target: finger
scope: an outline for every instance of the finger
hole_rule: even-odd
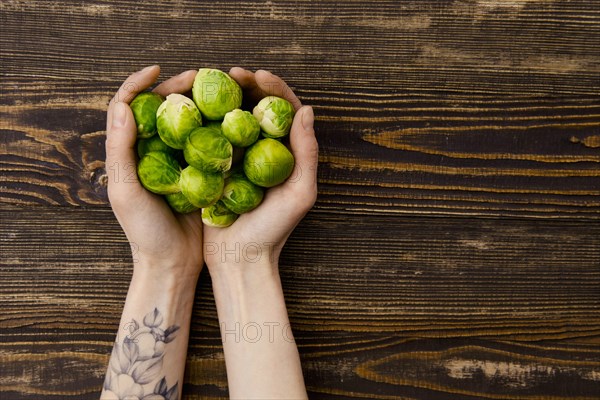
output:
[[[234,67],[230,69],[229,74],[243,89],[251,89],[256,87],[256,81],[253,72],[247,70],[239,67]]]
[[[143,70],[134,73],[128,77],[111,100],[109,106],[107,116],[107,131],[109,130],[112,123],[112,119],[113,115],[112,110],[114,108],[114,104],[120,102],[124,102],[128,104],[141,92],[153,84],[157,79],[160,72],[160,66],[155,65],[144,68]]]
[[[136,171],[135,145],[137,132],[137,128],[133,114],[129,106],[123,102],[116,102],[113,106],[111,112],[113,119],[111,126],[108,130],[105,144],[106,148],[106,170],[109,176],[108,183],[108,193],[111,204],[116,211],[122,211],[127,205],[132,203],[130,199],[139,199],[143,196],[147,196],[148,194],[139,183]]]
[[[308,106],[304,106],[296,113],[290,133],[290,145],[295,161],[294,169],[291,176],[286,182],[286,188],[292,188],[292,193],[303,200],[306,210],[310,209],[316,200],[317,188],[318,145],[313,127],[314,117],[312,107]]]
[[[160,67],[157,65],[152,65],[130,75],[121,86],[114,97],[115,102],[122,102],[129,103],[138,94],[153,84],[156,80],[160,72]]]
[[[256,82],[258,86],[265,95],[270,95],[280,97],[286,99],[293,105],[295,110],[298,111],[302,106],[300,100],[283,80],[277,76],[265,70],[258,70],[255,74]]]
[[[257,84],[254,73],[239,67],[234,67],[230,69],[229,75],[238,83],[245,93],[245,97],[252,99],[256,103],[262,98],[266,96],[266,95]]]
[[[197,70],[188,70],[165,81],[158,85],[153,91],[165,97],[172,93],[178,93],[182,94],[187,92],[191,90],[195,77],[197,73]]]

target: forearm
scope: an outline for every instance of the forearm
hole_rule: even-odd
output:
[[[213,277],[213,286],[219,319],[227,369],[230,397],[234,399],[302,399],[307,398],[298,352],[292,333],[277,268],[254,268],[261,271],[254,271],[250,274],[220,274]]]
[[[136,265],[124,307],[117,336],[110,359],[101,399],[124,398],[130,394],[141,398],[150,394],[161,394],[165,399],[180,398],[187,350],[191,312],[194,298],[196,279],[184,278],[173,273],[158,272],[143,265]]]

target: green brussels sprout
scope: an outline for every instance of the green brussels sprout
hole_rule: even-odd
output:
[[[173,194],[169,194],[165,196],[167,202],[172,209],[177,212],[183,214],[189,213],[198,210],[199,208],[190,203],[186,196],[183,193],[179,192]]]
[[[274,139],[266,138],[258,141],[246,150],[243,165],[244,172],[250,181],[255,184],[264,187],[273,187],[285,181],[290,175],[294,167],[294,157],[285,145]]]
[[[254,184],[243,175],[243,173],[235,173],[226,180],[221,200],[228,209],[237,214],[242,214],[250,211],[257,207],[261,203],[264,193],[262,188]]]
[[[208,207],[218,201],[222,195],[224,184],[224,180],[221,173],[207,172],[196,169],[192,166],[187,166],[181,173],[179,184],[181,191],[189,201],[193,205],[200,208]]]
[[[178,181],[179,181],[181,169],[176,159],[167,153],[156,151],[152,151],[143,156],[138,164],[137,171],[140,181],[145,188],[153,193],[162,194],[170,194],[180,192]]]
[[[280,138],[286,136],[290,131],[293,119],[295,113],[294,108],[290,102],[282,98],[274,96],[269,96],[262,99],[253,110],[253,115],[258,121],[263,132],[263,136],[270,138]]]
[[[202,211],[202,219],[203,223],[209,226],[218,227],[227,227],[231,225],[238,218],[238,214],[231,211],[224,205],[222,201],[215,202],[215,204],[205,208]]]
[[[186,141],[190,133],[196,128],[202,126],[202,117],[194,102],[187,97],[180,94],[175,93],[169,95],[159,108],[157,112],[157,127],[158,133],[162,140],[168,145],[176,149],[183,149]]]
[[[205,118],[209,120],[218,120],[223,119],[226,113],[240,107],[242,103],[242,90],[235,80],[221,70],[204,68],[199,70],[195,78],[192,89],[192,93],[194,101]]]
[[[158,109],[165,99],[163,96],[153,92],[144,92],[137,95],[130,104],[130,107],[133,113],[137,128],[137,138],[149,138],[156,134],[157,130],[156,124],[157,120],[156,115]]]
[[[199,127],[192,131],[188,138],[184,148],[184,157],[188,164],[200,170],[211,172],[221,172],[229,170],[231,166],[233,149],[231,143],[215,128]]]
[[[168,153],[175,156],[178,150],[172,148],[162,141],[159,135],[155,135],[151,137],[146,139],[139,139],[137,145],[137,152],[140,159],[146,154],[152,151],[160,151]]]
[[[225,115],[222,125],[222,134],[230,141],[232,145],[240,147],[247,147],[254,143],[258,138],[260,134],[260,126],[257,120],[250,112],[239,109],[235,109]]]

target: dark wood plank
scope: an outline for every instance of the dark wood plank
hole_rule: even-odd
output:
[[[292,323],[298,338],[307,384],[314,398],[335,399],[365,398],[464,399],[476,398],[539,399],[592,398],[600,387],[600,225],[591,221],[568,220],[414,217],[337,213],[315,210],[299,225],[282,254],[281,271]],[[4,205],[0,210],[2,224],[0,274],[0,303],[4,306],[0,318],[0,393],[12,399],[96,398],[124,300],[132,265],[129,245],[109,209],[58,207],[15,208]],[[185,391],[193,398],[223,398],[227,395],[224,365],[209,277],[204,270],[198,290],[191,335]]]
[[[298,330],[296,334],[302,357],[303,367],[311,398],[326,399],[396,399],[400,398],[423,399],[549,399],[594,399],[599,387],[597,375],[600,359],[597,347],[576,345],[565,342],[546,341],[532,345],[524,343],[499,340],[464,338],[423,339],[366,332],[359,333],[333,332],[324,337],[318,333]],[[11,382],[0,386],[0,393],[8,399],[97,399],[111,344],[109,341],[97,343],[56,338],[53,342],[19,342],[8,345],[0,343],[0,363]],[[217,332],[193,338],[189,353],[184,391],[185,399],[227,399],[225,370]]]
[[[162,64],[166,77],[187,68],[210,66],[226,69],[233,65],[271,69],[289,81],[305,103],[315,105],[321,154],[319,207],[324,209],[423,214],[596,218],[600,217],[600,47],[600,12],[592,0],[524,1],[378,1],[366,6],[360,1],[330,2],[203,2],[181,1],[157,7],[154,2],[74,2],[8,0],[2,3],[0,46],[2,57],[0,113],[0,202],[25,205],[106,205],[103,135],[105,105],[115,89],[129,72],[151,63]]]
[[[537,399],[596,398],[600,390],[600,140],[600,13],[594,0],[515,1],[417,0],[363,2],[203,1],[162,2],[7,0],[0,3],[0,260],[0,399],[97,399],[131,270],[130,247],[106,204],[106,169],[104,165],[104,113],[108,99],[130,71],[159,62],[165,77],[197,66],[267,68],[284,77],[306,103],[315,106],[321,155],[319,200],[316,208],[294,233],[282,256],[282,275],[311,398],[328,399]],[[227,398],[226,377],[209,277],[205,271],[198,289],[186,376],[186,399]]]

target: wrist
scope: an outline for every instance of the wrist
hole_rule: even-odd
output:
[[[277,263],[266,262],[249,264],[247,263],[234,263],[218,264],[218,266],[209,267],[214,295],[218,306],[221,301],[228,304],[240,304],[250,297],[262,296],[271,288],[281,288],[281,283]]]
[[[238,269],[224,272],[220,269],[218,273],[211,273],[213,291],[220,321],[229,324],[261,323],[266,321],[276,322],[283,325],[287,323],[287,315],[280,277],[276,268],[262,268],[250,273]]]
[[[189,293],[193,296],[201,268],[194,268],[185,264],[155,263],[157,262],[149,263],[141,259],[134,265],[131,283],[133,285],[137,285],[144,288],[148,291],[154,291],[164,293],[176,293],[185,294]]]
[[[279,281],[279,273],[277,260],[262,260],[255,262],[239,261],[241,262],[216,262],[213,260],[207,261],[207,265],[213,285],[223,283],[246,287],[254,287],[258,282],[269,281]]]
[[[188,257],[184,255],[177,257],[170,256],[163,258],[152,255],[147,255],[140,251],[132,254],[133,260],[133,271],[146,275],[154,275],[165,279],[174,280],[180,279],[183,280],[193,280],[195,282],[199,277],[203,264],[203,260],[199,262],[192,257]]]
[[[276,270],[281,247],[275,243],[269,242],[245,242],[233,241],[229,242],[225,241],[217,242],[208,241],[204,243],[204,253],[207,266],[211,272],[211,276],[215,271],[226,273],[240,274],[242,273],[260,270]]]

